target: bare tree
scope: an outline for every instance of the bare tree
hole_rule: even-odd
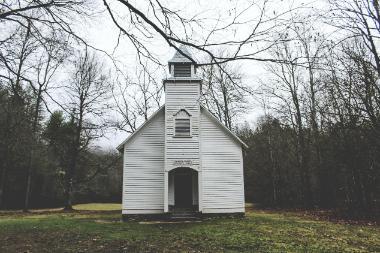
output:
[[[0,5],[1,9],[0,19],[5,21],[16,22],[18,18],[21,19],[34,18],[33,14],[37,15],[38,11],[40,13],[44,12],[51,15],[51,17],[57,17],[55,13],[51,10],[57,8],[67,9],[71,9],[75,4],[80,4],[84,1],[74,1],[62,0],[58,1],[48,0],[42,0],[40,1],[5,1]]]
[[[327,21],[331,25],[335,26],[343,31],[343,38],[337,42],[341,43],[350,38],[360,38],[373,57],[373,66],[380,76],[380,58],[378,48],[378,44],[380,33],[380,15],[379,2],[376,0],[349,0],[347,1],[330,1],[330,14]]]
[[[315,28],[314,25],[300,24],[298,25],[294,25],[292,31],[296,34],[295,41],[300,43],[299,49],[306,63],[303,67],[305,68],[305,73],[304,88],[307,100],[308,108],[306,117],[310,131],[309,141],[310,143],[310,169],[311,175],[317,174],[314,181],[318,181],[319,188],[323,190],[323,171],[321,161],[321,149],[320,130],[322,124],[320,123],[322,106],[320,95],[321,89],[321,79],[320,77],[321,73],[320,69],[322,69],[325,62],[323,59],[327,56],[327,49],[328,43],[324,35]],[[323,193],[316,197],[322,198]]]
[[[84,19],[90,15],[90,6],[86,0],[35,0],[31,1],[25,0],[21,0],[15,1],[11,0],[7,0],[0,3],[0,29],[2,32],[0,35],[0,66],[4,69],[10,70],[12,63],[15,59],[12,55],[6,54],[7,49],[13,44],[20,40],[17,35],[21,32],[27,30],[30,38],[37,44],[42,47],[55,38],[60,37],[65,42],[70,39],[74,39],[79,42],[86,43],[83,38],[79,37],[74,31],[73,27],[76,21],[80,19]],[[6,79],[7,77],[0,68],[0,79]],[[28,81],[26,76],[20,75],[20,78]]]
[[[103,130],[106,125],[104,115],[109,107],[109,101],[110,83],[102,65],[93,53],[86,51],[77,58],[74,62],[74,69],[69,84],[65,87],[69,97],[69,103],[66,108],[70,113],[74,123],[74,130],[71,142],[69,167],[65,173],[65,210],[72,210],[72,196],[74,187],[76,182],[75,179],[78,167],[78,162],[83,151],[87,148],[91,141],[103,135]]]
[[[161,100],[163,92],[163,85],[156,81],[155,76],[148,72],[146,65],[142,65],[142,67],[136,67],[134,78],[128,77],[122,81],[117,81],[116,85],[113,88],[113,96],[117,112],[120,117],[114,123],[117,129],[130,133],[133,133],[142,122],[146,121],[151,114],[160,107],[162,102]],[[154,70],[158,71],[159,69]]]
[[[361,142],[367,143],[363,152],[368,154],[365,158],[366,165],[359,166],[354,162],[363,156],[362,152],[358,150],[357,155],[348,156],[346,159],[348,161],[340,165],[345,174],[345,183],[342,190],[345,194],[345,200],[350,207],[367,209],[374,205],[373,197],[376,196],[376,182],[379,178],[377,160],[380,153],[380,130],[379,126],[380,104],[379,98],[380,94],[376,87],[379,78],[376,70],[371,62],[372,54],[360,38],[355,38],[340,44],[338,49],[328,59],[327,69],[324,78],[326,92],[325,97],[327,105],[323,116],[329,125],[337,125],[343,129],[350,129],[340,132],[339,138],[347,149]],[[361,137],[357,139],[354,137],[357,133]]]
[[[30,83],[34,96],[34,106],[31,117],[31,127],[32,131],[31,142],[32,143],[29,149],[30,153],[28,156],[26,194],[25,195],[24,211],[28,211],[29,207],[30,197],[32,185],[32,177],[34,173],[35,146],[39,141],[40,134],[39,130],[41,119],[42,105],[48,106],[45,97],[48,92],[49,87],[57,71],[62,64],[67,55],[66,56],[68,49],[67,44],[59,40],[62,38],[55,38],[52,35],[50,40],[42,46],[44,47],[39,49],[34,60],[35,65],[30,69],[35,71],[36,77]]]
[[[14,126],[11,122],[11,117],[16,117],[16,115],[10,115],[15,111],[14,107],[21,108],[25,103],[27,98],[25,96],[23,92],[25,79],[23,77],[25,72],[28,68],[27,60],[29,59],[31,55],[36,49],[35,42],[31,39],[30,28],[29,24],[26,29],[22,29],[13,35],[14,38],[17,38],[16,43],[11,46],[8,40],[5,44],[7,50],[2,50],[0,54],[0,62],[2,69],[0,76],[4,83],[9,87],[8,89],[13,96],[12,101],[7,103],[5,125],[4,134],[8,135]],[[0,186],[0,205],[2,202],[5,184],[5,180],[7,173],[7,165],[3,163],[2,170],[2,176]],[[4,151],[4,161],[8,160],[9,149],[11,149],[11,144],[5,135],[1,137],[6,141],[7,145],[5,146],[7,150]],[[12,59],[10,60],[4,60],[6,59]]]
[[[305,129],[305,92],[302,78],[303,72],[297,64],[297,62],[299,51],[296,49],[292,49],[289,43],[285,43],[281,46],[278,46],[274,54],[281,59],[286,59],[288,63],[267,65],[268,69],[275,78],[269,83],[267,87],[263,87],[267,94],[272,97],[273,103],[271,108],[284,115],[295,131],[297,137],[296,144],[296,153],[298,164],[299,174],[301,178],[302,198],[305,201],[311,201],[309,162]]]
[[[41,120],[42,105],[48,106],[44,96],[48,95],[48,85],[51,81],[58,68],[62,64],[63,53],[68,51],[69,37],[72,36],[76,37],[71,29],[72,21],[74,14],[84,13],[84,1],[6,1],[0,4],[0,29],[5,32],[0,35],[0,80],[9,83],[12,91],[22,101],[21,93],[24,89],[33,91],[33,109],[29,111],[30,115],[30,123],[32,131],[30,138],[30,148],[28,149],[26,171],[26,189],[24,207],[24,211],[27,211],[29,207],[29,200],[32,184],[32,177],[34,170],[34,157],[35,145],[38,141],[39,137],[38,131]],[[20,47],[20,53],[16,49]]]
[[[86,0],[31,0],[33,1],[23,0],[14,1],[12,0],[5,0],[0,5],[0,27],[4,28],[4,31],[30,26],[31,26],[31,33],[37,38],[41,40],[46,39],[45,35],[53,30],[57,31],[61,31],[76,36],[72,28],[73,20],[75,20],[76,15],[87,15],[89,10],[89,6]],[[9,35],[8,39],[12,37]]]
[[[161,1],[145,0],[134,3],[124,0],[118,0],[114,2],[102,0],[111,19],[120,32],[120,36],[125,36],[136,49],[140,58],[145,57],[159,64],[159,60],[148,45],[149,41],[159,38],[191,60],[196,62],[180,50],[180,45],[184,45],[204,54],[206,59],[211,61],[198,63],[198,65],[221,64],[229,61],[242,60],[271,61],[278,61],[277,59],[267,58],[263,52],[277,44],[281,39],[273,34],[283,34],[290,22],[289,14],[297,9],[306,7],[281,4],[283,11],[279,11],[279,1],[264,0],[260,1],[231,1],[226,9],[217,13],[213,13],[215,18],[210,18],[208,13],[196,13],[186,14],[186,10],[173,7],[168,3]],[[229,54],[217,55],[213,53],[213,49],[222,46],[228,49]],[[242,34],[239,30],[243,26],[247,27],[246,32]]]
[[[234,124],[239,116],[249,108],[247,97],[252,93],[251,89],[244,82],[242,73],[239,70],[238,66],[233,66],[232,63],[223,63],[221,69],[214,65],[204,66],[201,70],[202,81],[204,80],[202,100],[206,107],[228,128],[232,130]]]

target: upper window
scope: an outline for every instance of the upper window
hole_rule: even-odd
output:
[[[180,137],[186,137],[191,136],[191,128],[190,115],[186,110],[182,109],[181,110],[177,112],[174,116],[175,116],[175,136]]]
[[[175,136],[190,136],[190,119],[175,119]]]
[[[191,65],[189,64],[174,64],[174,77],[191,77]]]

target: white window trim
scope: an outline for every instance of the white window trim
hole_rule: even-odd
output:
[[[174,132],[173,137],[176,138],[192,138],[192,116],[186,109],[182,108],[175,113],[173,117],[173,121],[174,129],[173,127]],[[189,135],[183,136],[185,135],[177,135],[176,132],[176,119],[189,119]],[[176,115],[181,111],[183,111],[189,116],[187,117],[181,117]]]

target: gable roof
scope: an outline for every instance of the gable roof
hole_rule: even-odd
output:
[[[202,105],[200,105],[201,107],[208,116],[226,133],[232,137],[235,141],[240,143],[243,147],[248,148],[249,146],[245,143],[237,136],[223,124],[206,108]]]
[[[192,63],[192,62],[189,58],[193,59],[192,56],[186,47],[182,45],[182,46],[179,47],[179,50],[183,51],[181,52],[177,50],[172,59],[168,61],[170,65],[170,63]],[[186,56],[182,55],[185,54]],[[189,57],[186,57],[187,56]]]
[[[248,145],[246,144],[230,130],[223,124],[210,112],[202,105],[200,105],[201,108],[224,132],[232,137],[236,142],[240,143],[243,147],[248,148]],[[163,105],[144,122],[141,126],[137,128],[135,132],[128,136],[121,144],[117,146],[117,150],[121,153],[123,149],[125,144],[129,142],[133,137],[151,121],[164,109],[165,105]]]
[[[164,109],[165,105],[163,105],[155,112],[141,125],[136,129],[136,131],[131,134],[119,145],[118,145],[116,149],[120,152],[123,150],[125,144],[128,142],[141,130],[151,121]]]

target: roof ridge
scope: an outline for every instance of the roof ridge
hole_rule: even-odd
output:
[[[169,63],[186,63],[193,62],[188,58],[194,59],[188,49],[185,45],[181,45],[178,49],[173,56],[169,61]],[[183,55],[184,54],[186,55]]]

